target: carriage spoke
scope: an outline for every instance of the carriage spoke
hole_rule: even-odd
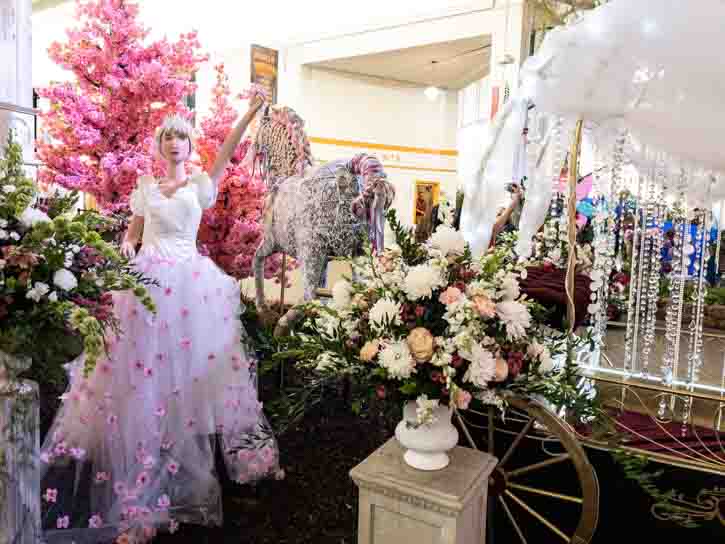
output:
[[[579,504],[583,504],[583,499],[578,497],[557,493],[541,489],[522,485],[513,483],[509,483],[508,486],[513,489],[516,489],[539,495]]]
[[[535,421],[534,418],[530,418],[528,422],[515,438],[513,442],[500,461],[498,466],[502,468],[509,459],[518,445],[525,435],[529,432]]]
[[[536,519],[562,539],[567,543],[571,543],[571,538],[569,537],[543,516],[534,510],[510,491],[506,489],[505,494],[507,495],[515,502]]]
[[[543,468],[569,460],[571,456],[568,454],[561,454],[541,462],[526,466],[507,472],[509,479],[517,477]]]
[[[501,495],[498,498],[510,522],[514,528],[522,543],[523,544],[528,544],[526,539],[514,518],[505,500]]]

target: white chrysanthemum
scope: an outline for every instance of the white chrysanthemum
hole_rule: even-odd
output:
[[[505,324],[508,339],[518,339],[523,338],[526,334],[526,330],[531,324],[531,317],[527,307],[520,303],[515,301],[504,301],[496,304],[496,312]]]
[[[321,333],[329,337],[335,338],[337,335],[337,330],[339,326],[339,319],[336,317],[327,313],[321,313],[315,322],[317,326]]]
[[[469,382],[480,388],[486,388],[489,382],[494,379],[496,367],[496,361],[494,355],[479,344],[475,344],[468,355],[471,362],[464,376],[464,381]]]
[[[53,277],[53,283],[57,286],[64,290],[70,290],[75,288],[78,284],[77,280],[73,273],[66,269],[61,269],[56,271]]]
[[[403,285],[403,289],[407,296],[411,301],[415,301],[421,298],[432,296],[433,290],[442,285],[442,279],[440,270],[426,264],[422,264],[410,268],[405,278]]]
[[[446,225],[440,225],[432,235],[429,242],[432,247],[439,249],[446,255],[460,255],[464,253],[465,249],[465,241],[460,232]]]
[[[379,364],[388,371],[391,377],[401,379],[409,378],[416,371],[415,366],[415,362],[411,355],[407,342],[403,341],[398,341],[385,344],[378,356]]]
[[[384,298],[377,301],[370,310],[369,315],[370,324],[375,328],[383,328],[387,323],[392,324],[400,324],[400,318],[401,304],[389,298]]]
[[[29,206],[22,212],[18,218],[22,226],[27,229],[32,227],[36,224],[40,222],[49,222],[50,220],[49,216],[40,210]]]
[[[352,293],[352,288],[349,282],[345,280],[340,280],[335,283],[332,289],[333,304],[336,309],[345,309],[350,305]]]
[[[16,191],[16,186],[11,184],[6,184],[8,185],[4,185],[2,188],[5,193],[10,193]]]
[[[501,283],[500,288],[498,294],[499,297],[506,301],[510,301],[514,300],[519,297],[520,291],[519,284],[515,276],[511,274],[507,274]]]

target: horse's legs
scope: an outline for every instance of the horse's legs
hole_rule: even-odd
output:
[[[320,283],[327,259],[327,255],[319,251],[314,251],[309,246],[300,248],[300,259],[302,262],[302,270],[304,294],[304,300],[306,301],[314,299],[316,294],[316,290]]]
[[[255,281],[256,301],[256,306],[259,311],[266,309],[264,291],[264,265],[266,257],[270,256],[274,252],[275,246],[274,237],[266,233],[261,244],[255,253],[253,264]]]

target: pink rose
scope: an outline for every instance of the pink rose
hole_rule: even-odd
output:
[[[458,288],[454,287],[448,287],[445,291],[441,293],[439,297],[439,301],[443,304],[447,306],[452,304],[460,300],[462,293]]]

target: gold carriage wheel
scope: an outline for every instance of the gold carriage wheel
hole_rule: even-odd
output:
[[[510,430],[512,419],[510,412],[503,421],[494,406],[489,407],[486,439],[488,452],[498,457],[499,461],[489,481],[489,514],[487,523],[489,527],[504,520],[511,525],[521,544],[529,544],[524,530],[517,520],[537,523],[546,528],[555,537],[548,541],[575,544],[588,544],[592,538],[597,527],[599,507],[599,486],[595,471],[571,426],[553,413],[538,401],[519,397],[509,397],[508,402],[520,417],[513,417],[519,425],[514,433]],[[547,469],[566,462],[574,466],[580,489],[580,496],[559,493],[549,488],[556,487],[555,480],[545,489],[521,483],[520,477],[534,473],[539,474]],[[517,449],[531,444],[521,446],[525,439],[553,441],[560,443],[563,450],[545,460],[513,469],[509,468],[510,462]],[[541,514],[526,502],[529,497],[544,497],[574,513],[579,509],[579,520],[573,533],[568,533],[558,527],[555,521]],[[514,437],[510,444],[497,448],[496,434],[503,432]],[[492,544],[494,531],[488,530],[487,543]]]

